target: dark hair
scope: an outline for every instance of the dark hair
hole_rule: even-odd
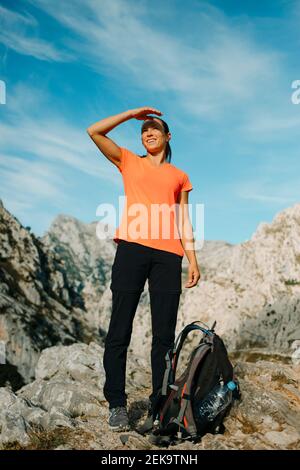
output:
[[[172,152],[169,142],[167,142],[165,153],[165,155],[166,161],[170,163],[171,162]],[[162,119],[156,116],[155,115],[155,119],[159,119],[162,123],[164,130],[165,134],[169,133],[170,132],[169,129],[168,124]],[[144,123],[142,126],[141,131],[142,131],[146,122],[145,120]],[[154,118],[153,116],[152,119]]]

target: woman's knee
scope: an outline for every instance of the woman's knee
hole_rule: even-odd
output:
[[[159,344],[162,346],[169,347],[174,343],[175,339],[175,332],[170,332],[170,330],[166,331],[161,331],[155,334],[153,334],[152,339],[152,344]]]
[[[119,332],[117,327],[116,329],[109,331],[105,339],[105,349],[110,348],[115,348],[113,349],[124,347],[128,347],[130,343],[132,332],[132,328],[131,328],[127,330],[121,329],[120,328]]]

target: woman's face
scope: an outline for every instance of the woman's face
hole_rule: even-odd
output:
[[[162,124],[158,119],[152,118],[154,119],[149,119],[145,120],[142,129],[142,143],[146,150],[150,153],[154,152],[158,152],[164,150],[167,144],[171,137],[170,133],[165,134],[165,132]]]

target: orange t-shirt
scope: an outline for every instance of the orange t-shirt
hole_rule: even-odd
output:
[[[113,240],[117,243],[121,239],[141,244],[150,247],[174,253],[183,256],[184,252],[177,226],[179,205],[177,201],[180,191],[189,191],[193,189],[192,185],[187,174],[170,163],[166,162],[157,168],[146,159],[121,146],[122,155],[120,167],[117,167],[123,178],[125,194],[125,206],[120,225],[115,232]]]

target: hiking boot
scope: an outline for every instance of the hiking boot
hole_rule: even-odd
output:
[[[119,406],[108,410],[110,411],[109,412],[109,422],[108,420],[109,428],[113,431],[129,431],[130,429],[129,420],[126,407],[124,406]]]

